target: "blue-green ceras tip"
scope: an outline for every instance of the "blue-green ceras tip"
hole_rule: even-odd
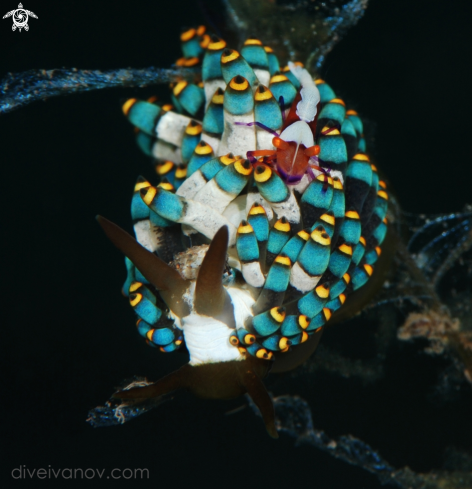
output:
[[[314,179],[308,186],[302,196],[301,201],[310,205],[318,209],[328,210],[330,206],[333,196],[333,186],[326,183],[322,180]]]
[[[365,263],[369,264],[370,265],[374,265],[378,259],[378,256],[376,251],[375,249],[373,250],[369,250],[365,255]]]
[[[257,334],[264,336],[268,336],[276,332],[280,328],[281,324],[274,319],[271,314],[270,310],[269,310],[257,315],[253,319],[252,323],[253,327]]]
[[[145,219],[149,218],[150,210],[148,206],[144,203],[139,192],[135,192],[132,197],[131,204],[131,217],[133,221]]]
[[[290,232],[286,232],[273,228],[270,231],[268,240],[267,249],[270,252],[274,254],[278,254],[282,249],[289,239],[290,237]]]
[[[174,225],[175,223],[167,219],[166,219],[155,212],[151,211],[149,217],[150,221],[154,226],[163,227],[169,227]]]
[[[271,76],[273,76],[276,72],[280,71],[280,64],[278,59],[276,55],[272,52],[267,52],[267,56],[269,64],[269,71]]]
[[[283,74],[286,76],[296,89],[297,91],[300,89],[301,85],[299,81],[295,76],[290,70],[284,70]]]
[[[336,98],[335,92],[333,90],[328,84],[323,82],[324,83],[317,83],[317,87],[320,93],[320,100],[322,104],[326,104],[327,103],[333,99]]]
[[[282,336],[277,334],[273,334],[275,335],[272,335],[267,338],[263,339],[262,344],[263,347],[269,350],[274,351],[280,351],[280,348],[279,343]]]
[[[156,139],[148,134],[140,130],[136,136],[136,142],[139,148],[148,156],[153,156],[152,151]]]
[[[326,323],[326,320],[323,311],[321,311],[315,315],[311,320],[307,329],[307,332],[311,332],[316,330],[321,327]]]
[[[355,128],[358,137],[362,136],[363,132],[363,124],[361,119],[357,114],[353,114],[351,113],[347,115],[347,117],[352,123]]]
[[[204,105],[205,98],[203,89],[194,84],[188,84],[180,93],[177,97],[178,102],[180,103],[184,110],[193,116],[195,116],[200,109]]]
[[[339,189],[333,188],[333,197],[330,205],[329,210],[333,212],[335,219],[338,219],[343,217],[345,213],[345,195],[343,190]]]
[[[330,244],[324,245],[319,243],[310,238],[301,251],[298,257],[298,262],[305,271],[311,276],[318,276],[323,274],[328,266],[330,255]]]
[[[191,135],[184,133],[181,146],[181,154],[183,163],[188,163],[192,156],[196,147],[201,139],[201,133],[197,135]]]
[[[269,88],[274,96],[275,99],[279,104],[281,96],[283,98],[284,108],[289,109],[297,94],[297,90],[293,84],[288,79],[280,82],[270,83]]]
[[[259,249],[257,239],[253,231],[250,233],[238,233],[236,240],[236,247],[239,259],[243,262],[250,262],[254,261],[259,260]]]
[[[355,246],[353,249],[352,262],[356,265],[358,265],[360,261],[363,257],[365,252],[365,247],[361,240]]]
[[[125,257],[125,264],[127,272],[127,276],[122,288],[123,295],[124,294],[127,298],[129,295],[129,289],[131,285],[131,283],[135,281],[136,280],[135,275],[135,267],[131,260],[129,258]]]
[[[191,175],[214,157],[213,153],[203,154],[198,154],[195,150],[188,164],[187,169],[187,178],[191,176]]]
[[[300,326],[298,322],[298,315],[289,315],[285,317],[285,318],[280,329],[281,334],[285,336],[292,336],[300,333],[304,330]]]
[[[256,184],[263,198],[270,202],[277,203],[285,201],[289,196],[289,191],[286,185],[280,177],[276,173],[272,171],[272,173],[268,180],[264,182],[258,182],[256,178]]]
[[[177,222],[182,216],[184,205],[180,198],[176,195],[170,192],[158,187],[157,192],[154,198],[149,205],[152,210],[157,213],[163,217],[172,221]]]
[[[202,78],[204,82],[216,79],[222,79],[221,59],[221,55],[224,49],[222,48],[217,50],[213,50],[207,49],[203,59],[202,66]]]
[[[263,124],[273,131],[277,131],[281,128],[283,123],[281,110],[279,105],[275,98],[271,97],[272,98],[260,102],[256,100],[254,108],[255,121],[259,122]]]
[[[268,289],[277,292],[284,292],[287,288],[289,283],[291,267],[286,266],[274,261],[270,269],[265,282],[264,289]]]
[[[337,281],[331,286],[329,299],[332,300],[339,296],[342,293],[346,290],[347,286],[346,282],[342,279]]]
[[[230,194],[234,195],[238,195],[244,187],[249,179],[250,175],[244,175],[238,172],[235,168],[235,164],[231,163],[221,170],[215,177],[215,181],[220,188],[224,191]]]
[[[244,45],[241,49],[241,54],[247,62],[252,68],[257,68],[262,69],[269,70],[269,62],[267,54],[264,49],[261,45]]]
[[[290,259],[292,263],[295,263],[302,249],[306,242],[306,241],[297,234],[290,239],[283,247],[281,252],[287,255]]]
[[[223,79],[228,85],[232,79],[237,76],[241,76],[247,80],[252,87],[257,81],[257,78],[253,70],[246,60],[240,55],[228,62],[221,62],[221,68]],[[226,53],[230,54],[236,52],[228,49],[223,52],[222,61],[227,55]]]
[[[349,164],[346,171],[346,177],[354,178],[365,182],[369,187],[372,183],[372,172],[371,165],[366,161],[352,160]]]
[[[203,51],[203,49],[200,45],[199,36],[194,36],[193,38],[187,41],[181,43],[182,52],[185,58],[190,58],[199,57]]]
[[[255,215],[248,215],[248,221],[250,225],[251,225],[253,229],[257,239],[260,243],[268,240],[269,232],[269,223],[266,214],[257,214]]]
[[[329,119],[335,121],[341,126],[345,117],[346,110],[344,104],[329,102],[323,107],[319,115],[319,120],[324,119]]]
[[[163,312],[147,297],[140,291],[142,294],[142,298],[133,308],[137,315],[145,321],[150,324],[156,324],[159,320]]]
[[[341,226],[340,231],[340,235],[345,241],[355,245],[358,243],[361,235],[361,223],[359,219],[355,219],[345,218]]]
[[[210,102],[210,104],[207,109],[204,116],[202,125],[205,132],[218,136],[222,134],[224,129],[224,115],[223,106],[220,104],[215,104],[214,102]]]
[[[161,110],[160,106],[144,101],[136,101],[131,107],[127,115],[130,122],[148,135],[155,136],[155,129]]]
[[[347,153],[346,146],[344,140],[341,135],[321,135],[318,143],[320,147],[319,159],[322,161],[331,162],[337,164],[343,164],[347,162]]]
[[[138,332],[142,337],[147,338],[147,334],[152,328],[152,326],[150,324],[143,320],[142,320],[138,322],[137,325]]]
[[[225,168],[226,165],[220,161],[220,157],[214,157],[205,163],[200,167],[200,171],[206,180],[208,181],[215,177],[218,172]]]
[[[380,246],[384,240],[386,235],[387,229],[387,225],[383,222],[381,222],[378,227],[374,230],[373,235],[377,241],[377,242]]]
[[[175,338],[174,331],[170,328],[164,327],[166,328],[158,328],[153,331],[152,336],[152,342],[158,345],[164,346],[169,344],[173,342]]]
[[[342,252],[338,249],[335,249],[331,255],[329,261],[328,268],[335,277],[340,278],[346,273],[348,269],[351,262],[351,255]]]
[[[318,296],[314,290],[309,292],[298,301],[298,308],[301,314],[303,314],[310,318],[314,318],[317,314],[321,312],[323,308],[327,301],[327,298],[322,298]]]
[[[346,118],[342,121],[341,130],[341,134],[343,135],[352,136],[353,138],[357,138],[357,134],[354,126],[351,121],[347,118]]]
[[[244,90],[239,91],[234,89],[229,85],[226,88],[224,96],[224,107],[225,111],[232,115],[243,115],[249,113],[253,110],[254,106],[254,100],[252,91],[250,85]],[[243,77],[239,78],[242,79]]]
[[[353,289],[356,290],[361,287],[369,280],[369,276],[368,274],[363,267],[356,267],[353,272],[352,275],[352,281]]]
[[[171,352],[177,350],[180,346],[175,341],[167,345],[161,346],[160,347],[163,351],[167,352]]]

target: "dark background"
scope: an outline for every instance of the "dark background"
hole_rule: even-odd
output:
[[[153,177],[148,160],[137,150],[131,128],[121,113],[121,102],[132,95],[145,98],[161,89],[116,89],[43,101],[0,118],[1,165],[2,321],[1,357],[1,487],[40,486],[37,480],[12,481],[11,471],[21,465],[31,468],[149,468],[152,487],[195,485],[264,487],[380,488],[376,478],[359,469],[337,461],[308,446],[295,447],[293,439],[284,435],[276,442],[267,437],[260,419],[248,409],[229,417],[223,413],[245,403],[241,400],[224,403],[200,401],[186,394],[121,427],[93,429],[85,423],[88,409],[104,402],[122,380],[138,373],[154,380],[185,362],[185,355],[162,355],[146,345],[135,332],[133,312],[119,293],[125,275],[122,257],[105,238],[93,218],[98,212],[130,229],[129,198],[137,174]],[[373,0],[364,17],[328,57],[320,74],[369,122],[370,149],[406,211],[432,213],[459,211],[471,199],[472,157],[470,128],[471,98],[470,82],[472,51],[469,2],[462,0]],[[121,3],[39,2],[23,3],[40,18],[29,20],[30,32],[11,32],[11,18],[0,22],[1,48],[0,75],[28,69],[71,67],[101,69],[156,66],[167,67],[180,55],[178,37],[181,27],[205,22],[197,3],[183,0]],[[333,436],[350,433],[373,445],[391,464],[424,472],[441,466],[446,443],[470,449],[470,438],[460,426],[447,427],[460,405],[427,405],[429,391],[416,388],[422,376],[429,380],[432,360],[419,354],[389,383],[362,389],[357,384],[324,373],[293,384],[283,381],[274,394],[298,394],[310,400],[315,426]],[[1,3],[5,12],[17,7],[15,0]],[[97,483],[65,481],[62,487]],[[415,403],[427,404],[423,418]],[[134,481],[121,482],[131,488]]]

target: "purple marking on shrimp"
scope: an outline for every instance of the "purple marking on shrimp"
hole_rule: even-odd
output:
[[[281,167],[277,167],[277,171],[278,171],[283,181],[288,185],[297,185],[301,180],[304,174],[300,175],[291,175],[284,171]]]
[[[328,188],[328,178],[330,175],[330,173],[331,169],[329,168],[320,167],[322,172],[324,175],[324,181],[322,191],[325,194]]]
[[[248,160],[252,163],[256,163],[257,162],[257,158],[253,155],[254,151],[247,151],[246,155]]]
[[[316,169],[320,171],[324,176],[324,181],[322,191],[325,194],[328,188],[328,177],[330,176],[331,168],[328,168],[321,166],[319,157],[317,156],[311,156],[309,162],[313,161],[312,160],[316,162]],[[311,172],[312,170],[309,164],[308,168],[309,168]],[[314,173],[313,176],[314,178]]]
[[[281,95],[279,98],[278,102],[280,107],[282,116],[283,124],[285,124],[285,108],[284,97]]]
[[[311,167],[309,165],[307,168],[307,172],[306,172],[309,176],[310,181],[314,180],[316,177]]]
[[[255,125],[266,131],[275,136],[278,137],[279,135],[278,133],[272,130],[267,126],[261,123],[256,121],[256,122],[245,123],[241,122],[236,122],[233,124],[238,125],[252,126]]]

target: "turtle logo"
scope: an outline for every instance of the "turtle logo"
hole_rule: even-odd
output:
[[[18,28],[20,32],[24,28],[27,32],[29,29],[28,22],[29,16],[37,19],[38,17],[32,12],[28,10],[23,9],[23,5],[19,2],[18,8],[9,12],[3,16],[3,19],[7,18],[11,16],[13,17],[13,23],[12,30],[14,31]]]

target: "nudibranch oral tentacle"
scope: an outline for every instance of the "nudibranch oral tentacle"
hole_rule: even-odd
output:
[[[138,128],[138,145],[154,158],[158,182],[155,186],[140,176],[133,193],[131,210],[136,240],[110,221],[100,217],[99,222],[110,239],[125,254],[128,274],[123,290],[138,317],[138,332],[165,353],[187,346],[190,363],[153,384],[115,393],[116,398],[146,399],[185,387],[203,398],[229,398],[248,393],[260,409],[270,435],[277,436],[271,399],[260,380],[271,370],[278,372],[294,368],[315,350],[325,326],[337,312],[343,313],[351,295],[370,281],[382,257],[382,246],[387,230],[388,193],[366,153],[362,122],[323,80],[314,80],[301,63],[291,63],[281,70],[275,53],[256,39],[248,38],[240,52],[227,48],[226,42],[198,28],[182,33],[183,58],[177,62],[182,66],[201,66],[201,81],[174,83],[171,96],[174,107],[131,99],[122,108],[132,124]]]

